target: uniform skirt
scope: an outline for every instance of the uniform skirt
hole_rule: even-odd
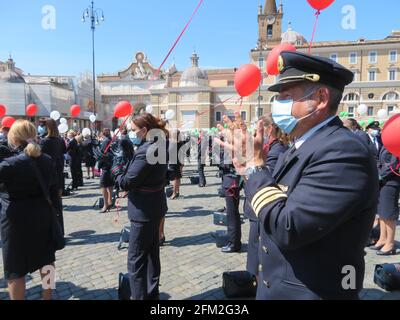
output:
[[[109,188],[114,187],[115,183],[111,173],[111,169],[106,169],[108,170],[102,170],[101,176],[100,179],[100,187],[103,188]]]
[[[399,204],[398,206],[399,198],[400,186],[393,185],[386,183],[385,185],[381,186],[378,207],[378,214],[380,218],[387,220],[397,220],[399,217]]]
[[[48,203],[43,199],[31,199],[14,202],[3,202],[0,217],[0,231],[2,243],[4,274],[5,280],[13,280],[21,278],[42,268],[55,262],[55,252],[52,239],[51,226],[52,220],[51,216],[52,212],[48,209]]]
[[[90,156],[89,156],[84,159],[85,166],[91,168],[95,167],[96,163],[96,159],[94,157]]]

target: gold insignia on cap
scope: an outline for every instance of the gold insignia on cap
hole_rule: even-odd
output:
[[[285,67],[283,58],[281,57],[283,56],[279,56],[278,61],[278,68],[279,72],[283,72],[282,71]]]

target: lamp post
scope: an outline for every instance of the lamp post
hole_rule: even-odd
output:
[[[95,32],[96,28],[99,24],[105,20],[104,14],[102,9],[99,8],[95,9],[94,6],[94,1],[92,1],[90,6],[86,9],[84,11],[82,15],[82,22],[86,22],[87,18],[89,20],[91,24],[92,38],[92,51],[93,73],[93,112],[95,116],[96,114],[96,86],[95,63]]]

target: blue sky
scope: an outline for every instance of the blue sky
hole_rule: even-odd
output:
[[[2,2],[0,16],[1,39],[0,44],[0,60],[5,61],[11,52],[19,67],[30,74],[76,75],[85,70],[91,70],[91,35],[88,23],[84,24],[80,21],[83,10],[90,4],[89,0],[16,0]],[[96,30],[97,73],[112,73],[126,68],[132,60],[135,52],[141,50],[145,51],[154,67],[158,67],[189,18],[199,0],[96,0],[96,5],[104,10],[106,21]],[[260,1],[263,5],[265,0],[204,0],[203,5],[166,65],[170,65],[174,57],[180,71],[190,65],[189,57],[195,48],[200,57],[200,65],[204,67],[236,67],[249,61],[249,50],[255,46],[257,41],[257,12]],[[316,40],[355,40],[361,37],[372,39],[384,38],[394,29],[400,29],[400,21],[398,17],[400,10],[400,0],[336,0],[333,5],[321,13]],[[294,29],[309,39],[311,35],[314,19],[313,11],[305,0],[284,0],[284,30],[290,20]],[[340,26],[343,18],[342,9],[344,5],[353,5],[356,10],[356,30],[345,30]],[[46,30],[42,28],[42,8],[46,5],[53,5],[56,10],[56,30]]]

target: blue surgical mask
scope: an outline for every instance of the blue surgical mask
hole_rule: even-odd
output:
[[[47,129],[43,126],[39,126],[38,129],[38,134],[41,135],[45,134],[46,130]]]
[[[138,137],[136,132],[130,131],[129,134],[129,138],[133,145],[140,145],[142,143],[142,139]]]
[[[302,98],[296,101],[292,99],[288,100],[274,100],[272,107],[272,117],[276,125],[283,131],[287,134],[292,133],[298,123],[302,120],[309,117],[314,114],[317,110],[314,111],[308,115],[299,119],[292,116],[292,111],[294,103],[305,99],[312,95],[315,91],[310,93]]]
[[[372,137],[377,137],[379,135],[379,131],[377,130],[372,130],[370,134],[371,134]]]

